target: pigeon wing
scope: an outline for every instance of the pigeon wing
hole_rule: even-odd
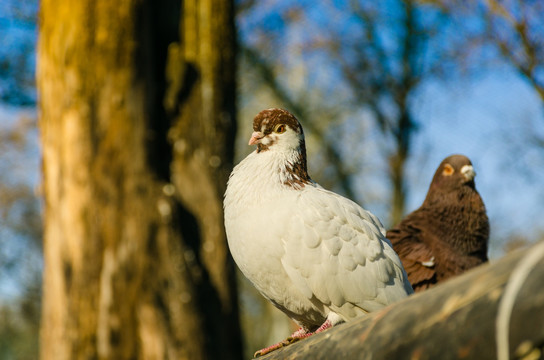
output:
[[[413,215],[408,217],[396,227],[387,232],[387,237],[391,242],[395,251],[396,251],[400,258],[408,276],[410,282],[416,291],[425,289],[437,282],[437,276],[435,263],[437,259],[431,248],[425,238],[426,236],[425,231],[417,225],[416,217],[414,213]]]
[[[285,251],[281,261],[285,270],[300,291],[317,305],[325,305],[346,319],[351,318],[362,312],[374,311],[405,297],[411,290],[400,261],[385,236],[385,231],[377,218],[350,200],[323,189],[313,187],[308,190],[303,190],[297,200],[295,214],[290,220],[282,240]]]

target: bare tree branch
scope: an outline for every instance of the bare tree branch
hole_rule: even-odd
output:
[[[542,42],[538,43],[530,33],[527,19],[525,15],[527,11],[531,11],[528,5],[523,1],[515,2],[522,10],[526,5],[529,10],[525,11],[519,11],[519,19],[517,19],[505,5],[496,0],[486,0],[487,8],[487,12],[483,15],[486,21],[488,34],[489,39],[496,44],[502,56],[510,62],[517,70],[531,85],[544,103],[544,82],[539,79],[537,75],[537,68],[544,65],[544,60],[538,56],[538,49],[542,50]],[[515,43],[504,38],[501,38],[495,23],[499,20],[503,20],[500,25],[507,24],[511,27],[507,30],[509,34],[518,38],[520,41]],[[538,11],[538,9],[533,9],[533,11]]]

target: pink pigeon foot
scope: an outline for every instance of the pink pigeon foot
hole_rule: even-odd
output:
[[[257,351],[254,355],[255,358],[269,353],[280,348],[287,346],[300,340],[309,337],[314,334],[321,332],[333,326],[330,320],[326,320],[318,329],[313,332],[309,331],[303,327],[300,328],[284,340],[278,343]]]

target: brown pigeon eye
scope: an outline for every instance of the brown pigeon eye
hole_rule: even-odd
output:
[[[454,172],[454,171],[453,167],[449,164],[445,164],[444,169],[442,173],[446,176],[451,176]]]
[[[285,132],[286,130],[286,125],[282,124],[280,124],[275,127],[274,132],[280,134]]]

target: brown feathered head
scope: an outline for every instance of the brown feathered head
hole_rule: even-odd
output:
[[[462,189],[463,187],[467,187],[473,190],[475,189],[474,179],[476,174],[471,163],[470,159],[463,155],[456,154],[449,156],[443,160],[437,169],[432,180],[425,202],[437,200],[435,196],[442,196],[446,193]]]

